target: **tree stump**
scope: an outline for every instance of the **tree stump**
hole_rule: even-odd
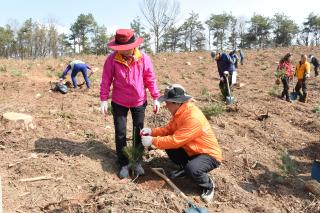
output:
[[[22,124],[22,127],[28,131],[30,129],[28,128],[35,129],[35,124],[33,123],[33,119],[31,115],[24,114],[22,113],[11,112],[7,112],[2,115],[2,119],[7,123],[11,122],[16,123]]]

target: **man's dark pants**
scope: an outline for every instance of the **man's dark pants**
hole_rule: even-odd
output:
[[[169,149],[165,150],[170,160],[171,160],[177,165],[185,169],[186,174],[192,178],[202,189],[212,189],[214,186],[215,188],[214,183],[209,177],[208,172],[220,166],[220,162],[216,160],[210,156],[205,154],[196,155],[191,157],[187,154],[183,148],[178,148],[180,149]]]
[[[228,88],[226,78],[227,77],[223,76],[223,80],[220,80],[219,85],[219,87],[224,99],[228,96],[230,95],[228,91]],[[228,81],[230,89],[231,91],[232,89],[232,75],[229,75],[228,77]]]
[[[300,100],[303,102],[305,102],[307,97],[307,80],[305,79],[298,79],[298,81],[295,87],[295,92],[300,96]],[[302,91],[303,93],[302,95],[300,90],[302,87]]]
[[[283,86],[282,97],[281,95],[282,99],[284,97],[286,97],[287,101],[288,100],[290,99],[289,92],[289,77],[285,76],[280,80],[282,80]]]

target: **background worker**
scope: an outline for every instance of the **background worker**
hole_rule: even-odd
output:
[[[315,77],[317,77],[319,74],[318,70],[319,66],[319,61],[315,56],[311,55],[309,55],[310,63],[311,64],[314,66]]]
[[[239,48],[240,61],[241,65],[243,65],[244,59],[244,52],[240,49]]]
[[[310,76],[310,64],[311,63],[307,62],[307,56],[303,54],[301,57],[300,61],[295,65],[295,76],[296,76],[298,80],[296,85],[295,87],[295,91],[299,96],[300,98],[298,99],[302,102],[306,102],[307,100],[307,80]],[[302,95],[301,93],[301,88],[303,93]]]
[[[291,102],[289,94],[289,81],[292,80],[293,80],[293,68],[291,63],[292,59],[292,55],[291,53],[287,53],[280,61],[278,65],[277,70],[284,70],[284,74],[281,78],[281,80],[283,84],[283,89],[281,97],[281,99],[283,99],[289,102]]]
[[[225,100],[228,95],[228,86],[226,76],[228,77],[228,82],[231,90],[232,80],[232,76],[234,71],[236,70],[235,65],[235,59],[228,54],[224,53],[219,53],[215,54],[213,51],[211,54],[211,57],[215,60],[217,64],[218,72],[220,78],[219,87],[224,99]],[[228,75],[225,75],[225,71],[229,72],[228,73]]]
[[[91,70],[91,74],[95,73],[94,72],[89,65],[84,62],[80,60],[72,60],[66,68],[62,75],[61,74],[60,81],[63,81],[67,74],[71,69],[71,77],[74,89],[75,88],[79,87],[78,86],[76,77],[79,72],[81,72],[84,78],[86,85],[89,90],[90,86],[90,82],[87,71],[88,69]]]
[[[235,85],[237,82],[237,75],[238,71],[237,71],[238,69],[239,59],[236,53],[236,50],[234,50],[229,53],[229,54],[233,60],[234,61],[235,69],[232,74],[232,76],[231,85]]]

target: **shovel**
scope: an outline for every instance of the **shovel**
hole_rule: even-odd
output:
[[[165,180],[174,190],[174,191],[184,199],[186,200],[189,206],[189,208],[185,209],[184,210],[185,213],[208,213],[208,211],[206,208],[202,208],[195,205],[180,189],[166,176],[164,171],[163,168],[151,168],[152,171],[159,176]]]
[[[231,95],[230,84],[229,86],[229,81],[228,77],[229,75],[228,71],[225,71],[224,73],[227,83],[228,92],[228,96],[226,97],[226,101],[227,105],[233,104],[235,102],[235,98]]]
[[[290,94],[290,100],[292,101],[296,101],[297,100],[297,96],[298,96],[295,90],[294,83],[294,77],[292,80],[292,84],[293,90]]]

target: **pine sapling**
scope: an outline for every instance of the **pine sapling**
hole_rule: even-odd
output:
[[[134,127],[133,130],[133,140],[131,145],[127,145],[123,150],[124,153],[128,159],[132,174],[133,178],[134,177],[136,176],[135,171],[137,169],[135,169],[137,165],[141,160],[143,156],[144,151],[143,148],[136,146],[137,140],[136,131],[136,127]],[[136,179],[138,177],[134,178]]]
[[[294,162],[291,158],[287,151],[288,150],[284,150],[281,154],[281,158],[282,164],[278,164],[279,168],[282,172],[284,174],[287,176],[294,175],[296,172],[296,168]]]

